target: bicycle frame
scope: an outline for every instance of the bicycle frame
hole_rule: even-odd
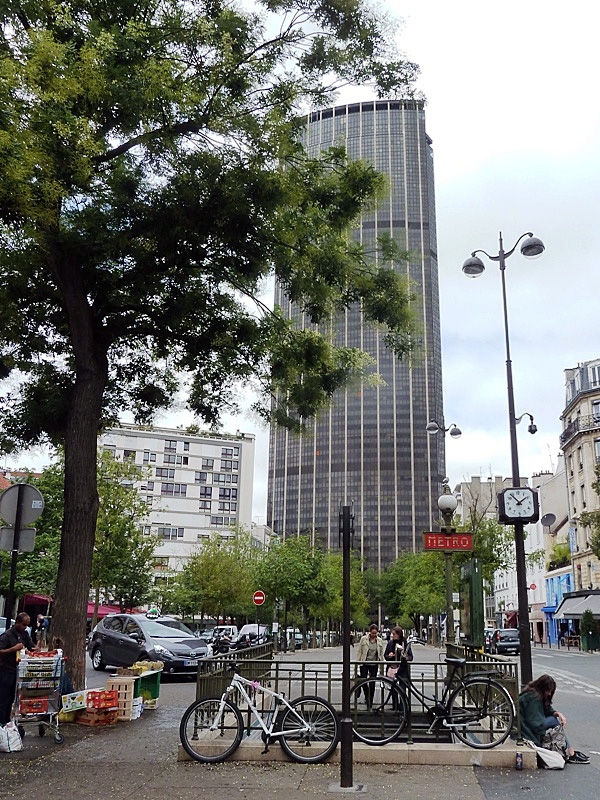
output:
[[[274,731],[278,716],[277,704],[284,704],[299,724],[298,729],[286,729],[285,734],[295,733],[300,734],[309,732],[310,728],[305,721],[295,710],[288,701],[284,694],[275,692],[255,681],[251,681],[236,673],[232,677],[231,682],[222,695],[219,711],[210,727],[211,730],[216,730],[219,726],[223,713],[225,700],[236,691],[245,699],[252,713],[268,740],[283,735],[283,731]],[[272,711],[272,718],[269,726],[266,725],[261,713],[246,690],[246,686],[259,693],[270,697],[275,706]]]

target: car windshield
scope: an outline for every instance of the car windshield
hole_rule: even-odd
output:
[[[514,639],[516,640],[518,637],[518,632],[515,630],[506,630],[504,631],[500,631],[499,637],[503,640]]]
[[[176,619],[159,619],[161,620],[154,620],[160,625],[175,629],[189,635],[194,636],[193,631],[189,628],[182,622]]]
[[[171,638],[175,639],[192,637],[195,638],[193,633],[182,623],[181,626],[173,627],[164,623],[160,623],[154,620],[145,619],[141,624],[145,632],[150,636],[162,638]]]

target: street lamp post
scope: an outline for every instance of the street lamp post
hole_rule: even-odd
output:
[[[514,391],[510,348],[505,273],[506,261],[514,252],[521,241],[521,254],[526,257],[534,257],[542,254],[545,248],[541,240],[528,232],[521,235],[513,247],[508,251],[504,250],[502,235],[499,232],[499,251],[497,255],[491,255],[483,250],[475,250],[463,265],[462,270],[468,277],[477,277],[483,273],[485,267],[481,259],[477,257],[477,253],[483,253],[492,261],[498,262],[501,275],[502,297],[506,355],[506,372],[512,475],[512,483],[514,487],[520,487],[520,480],[516,426],[518,421],[515,412]],[[532,672],[531,649],[524,535],[524,522],[515,522],[514,527],[519,627],[520,633],[520,656],[521,680],[523,684],[530,682],[533,676]]]
[[[445,568],[446,612],[446,642],[449,642],[454,634],[454,622],[452,580],[452,552],[444,552]],[[457,500],[451,493],[448,484],[448,477],[443,481],[443,493],[438,499],[438,507],[441,513],[444,526],[443,530],[452,531],[452,518],[457,506]],[[435,420],[431,420],[426,427],[427,434],[434,436],[440,431],[444,434],[449,433],[452,438],[456,439],[460,437],[463,432],[453,423],[446,428]]]

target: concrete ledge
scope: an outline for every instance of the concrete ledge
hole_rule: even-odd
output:
[[[526,746],[517,747],[513,741],[487,750],[479,750],[460,744],[440,744],[418,743],[410,745],[401,743],[393,743],[382,746],[369,746],[359,742],[353,743],[353,763],[412,765],[475,766],[484,767],[498,767],[514,769],[516,752],[522,752],[524,769],[537,769],[536,752]],[[262,755],[263,746],[261,742],[243,742],[230,760],[246,762],[289,762],[289,759],[277,743],[270,746],[269,751],[266,755]],[[177,761],[187,761],[192,760],[181,745],[178,745]],[[340,763],[340,746],[329,759],[329,763]]]

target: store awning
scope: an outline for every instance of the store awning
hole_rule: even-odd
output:
[[[121,610],[119,606],[111,605],[99,605],[97,615],[99,619],[104,617],[109,614],[120,613]],[[90,619],[93,615],[94,611],[94,602],[88,602],[87,615]]]
[[[580,619],[585,610],[590,609],[595,616],[600,616],[600,595],[595,594],[582,597],[572,597],[563,599],[554,616],[556,619]]]
[[[540,609],[543,613],[548,614],[553,614],[557,611],[557,606],[555,605],[551,605],[553,606],[545,606]]]

